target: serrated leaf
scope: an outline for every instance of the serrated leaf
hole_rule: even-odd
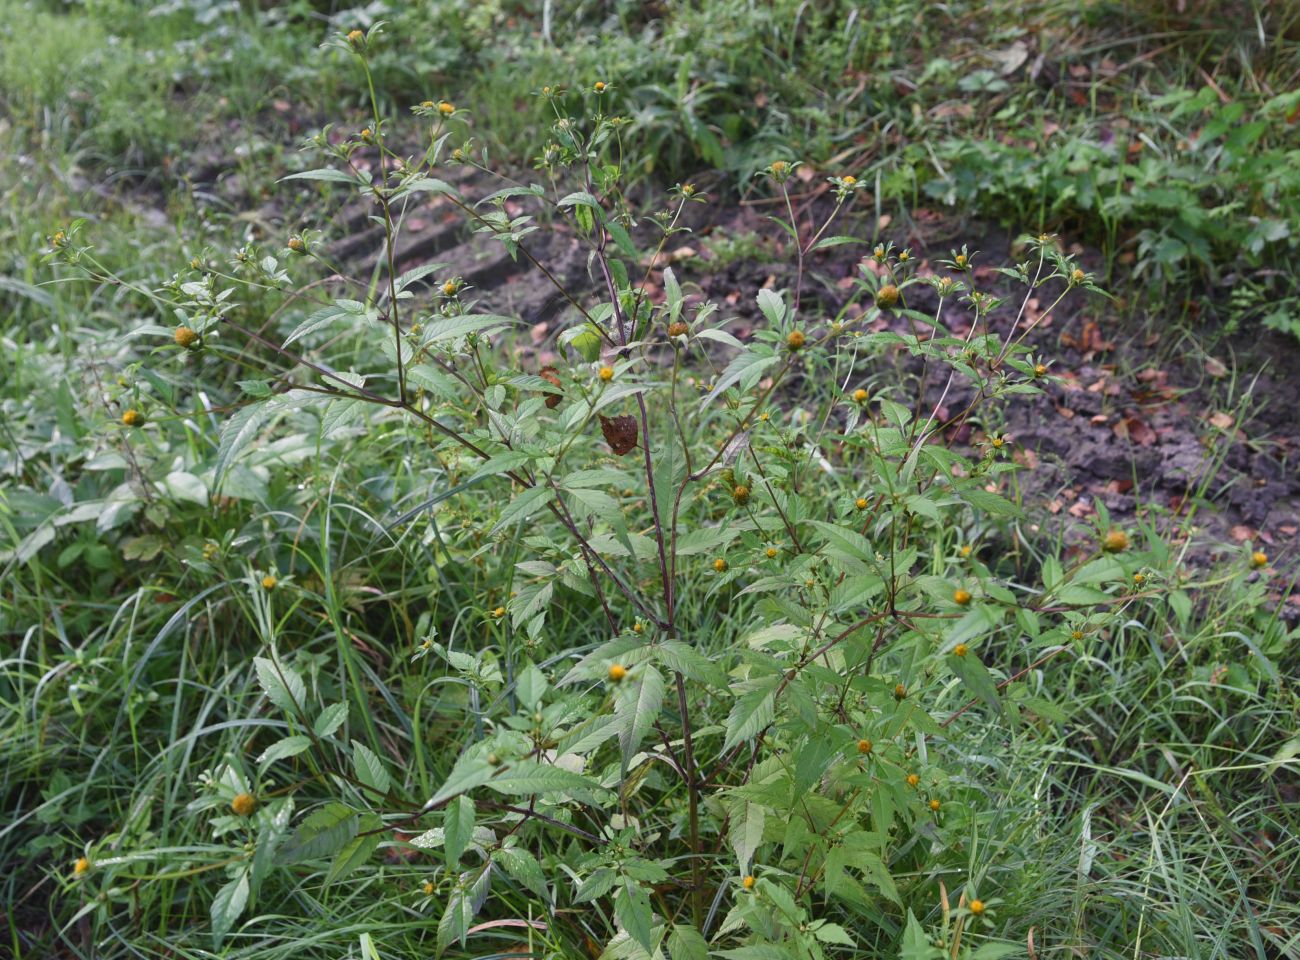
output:
[[[293,735],[282,739],[268,747],[257,759],[258,763],[265,766],[278,760],[293,757],[310,748],[312,742],[310,738],[304,735]]]
[[[761,844],[767,811],[765,807],[742,798],[730,807],[730,824],[728,837],[739,864],[739,874],[748,874],[753,855]]]
[[[448,868],[454,870],[458,868],[460,860],[473,835],[475,823],[475,806],[469,797],[462,795],[452,800],[445,809],[443,822],[444,848]]]
[[[639,885],[624,876],[620,882],[614,905],[617,924],[637,943],[648,953],[654,953],[654,944],[652,914],[649,898]]]
[[[642,664],[619,688],[616,696],[615,711],[619,726],[619,740],[622,753],[622,762],[625,770],[645,737],[659,716],[664,697],[665,685],[662,675],[649,664]]]
[[[353,747],[353,765],[358,780],[382,796],[388,795],[391,785],[391,778],[383,762],[370,748],[355,740],[351,742]]]
[[[708,960],[709,951],[707,942],[695,927],[676,923],[673,927],[668,939],[668,949],[671,960]]]
[[[255,670],[261,687],[270,701],[288,714],[296,716],[306,703],[306,687],[301,677],[296,671],[284,664],[270,659],[258,657],[254,659]]]
[[[347,719],[348,713],[348,705],[345,701],[326,707],[317,718],[313,726],[316,736],[322,739],[329,737],[339,729]]]
[[[276,408],[263,403],[255,403],[239,409],[227,420],[222,429],[217,458],[214,467],[214,484],[219,486],[227,471],[241,452],[257,435],[263,426],[276,412]]]
[[[333,855],[357,835],[359,827],[359,814],[351,808],[339,802],[330,802],[307,817],[290,839],[278,849],[275,859],[276,864],[284,865],[307,861]]]
[[[358,181],[355,176],[336,169],[328,168],[321,168],[283,176],[280,181],[297,180],[305,180],[348,183],[354,185],[358,185]]]
[[[750,740],[769,725],[774,720],[774,684],[744,694],[737,699],[729,714],[725,725],[726,736],[722,752],[726,753],[736,744]]]
[[[325,880],[326,885],[345,877],[366,863],[382,839],[382,835],[379,831],[382,826],[382,821],[378,814],[367,813],[360,816],[358,822],[358,834],[341,847],[335,856]]]
[[[543,871],[535,857],[527,851],[517,846],[500,848],[493,855],[494,859],[500,863],[510,877],[545,902],[549,902],[550,898]]]
[[[764,352],[756,348],[749,348],[732,359],[709,393],[701,402],[702,407],[707,405],[732,385],[739,383],[742,390],[747,389],[756,383],[766,369],[777,361],[778,357],[774,352]]]
[[[489,533],[489,538],[515,522],[527,519],[527,518],[542,511],[555,496],[554,488],[539,485],[527,489],[515,496],[503,510]]]
[[[224,937],[244,910],[249,898],[250,884],[248,873],[242,870],[238,876],[221,887],[214,898],[210,910],[214,943],[219,946]]]
[[[596,788],[596,784],[587,778],[568,770],[531,761],[520,761],[501,775],[486,781],[488,787],[502,794],[521,796],[561,793],[576,790],[588,792]]]

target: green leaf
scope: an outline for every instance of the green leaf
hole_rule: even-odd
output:
[[[293,735],[282,739],[268,747],[257,759],[258,763],[265,766],[278,760],[295,756],[310,748],[312,742],[310,738],[304,735]]]
[[[676,923],[673,927],[668,939],[668,950],[672,960],[708,960],[709,951],[707,942],[695,927]]]
[[[642,741],[659,716],[664,698],[665,686],[662,675],[649,664],[641,664],[618,689],[615,699],[615,714],[618,719],[619,740],[622,753],[623,770],[626,770]]]
[[[358,834],[340,848],[333,861],[325,880],[327,885],[350,874],[366,862],[375,850],[382,838],[382,833],[378,832],[382,826],[382,821],[378,814],[367,813],[360,816],[358,823]]]
[[[727,679],[725,672],[712,661],[687,644],[676,640],[667,640],[654,647],[656,656],[663,665],[691,680],[719,688],[726,685]]]
[[[421,338],[421,346],[427,346],[444,341],[461,339],[472,333],[477,333],[498,327],[519,324],[517,319],[497,315],[479,314],[477,315],[465,315],[429,321],[425,326]]]
[[[785,319],[787,308],[781,296],[772,289],[761,289],[757,295],[757,302],[760,309],[763,314],[773,326],[780,326]]]
[[[732,359],[709,393],[701,402],[702,406],[707,405],[734,384],[739,384],[741,390],[748,390],[757,382],[767,368],[777,362],[778,358],[777,354],[766,347],[750,347]]]
[[[328,168],[321,168],[288,175],[281,178],[281,182],[291,180],[305,180],[348,183],[354,185],[359,185],[359,182],[355,176],[336,169]]]
[[[820,240],[812,247],[810,252],[841,245],[855,243],[866,243],[866,240],[844,235],[826,237]]]
[[[491,779],[497,769],[486,762],[486,754],[481,751],[472,751],[461,756],[453,768],[446,781],[429,801],[429,806],[437,806],[449,798],[479,786]]]
[[[371,788],[381,796],[386,796],[391,788],[391,778],[382,761],[370,748],[359,742],[353,740],[353,765],[358,781]]]
[[[502,511],[496,523],[489,533],[489,538],[515,522],[525,520],[529,517],[542,511],[556,496],[552,487],[538,485],[526,489],[515,497]]]
[[[313,725],[313,730],[318,738],[324,739],[330,736],[338,730],[346,720],[348,715],[348,705],[345,701],[326,707],[320,714]]]
[[[618,925],[627,931],[628,935],[648,953],[654,953],[654,939],[651,906],[647,895],[640,886],[624,876],[621,881],[614,902],[615,914]]]
[[[255,403],[239,409],[227,420],[222,429],[214,471],[214,484],[218,486],[232,464],[245,447],[252,442],[263,426],[277,411],[275,407],[262,403]]]
[[[473,801],[468,796],[462,795],[452,800],[446,807],[443,820],[444,840],[444,850],[448,868],[454,870],[458,868],[461,857],[473,835],[476,815]]]
[[[769,725],[774,720],[774,694],[775,680],[770,684],[744,694],[737,699],[730,712],[725,725],[726,736],[722,751],[725,754],[738,743],[750,740]]]
[[[270,701],[288,714],[296,717],[306,703],[306,690],[304,682],[298,673],[288,666],[271,659],[257,657],[253,660],[259,683]]]
[[[742,799],[731,806],[729,811],[730,817],[729,839],[738,861],[738,872],[743,875],[748,873],[754,854],[762,842],[767,810],[764,806]]]
[[[568,770],[531,761],[520,761],[501,775],[487,781],[487,785],[492,789],[503,794],[521,796],[561,793],[577,790],[589,792],[596,788],[596,784],[587,778]]]
[[[532,854],[518,846],[502,847],[493,853],[493,859],[501,865],[509,876],[544,902],[549,902],[551,899],[541,866]]]
[[[1005,517],[1010,518],[1022,516],[1022,510],[1001,496],[972,485],[961,488],[959,492],[962,498],[975,508],[993,517]]]
[[[280,865],[298,863],[333,855],[357,835],[359,827],[359,812],[339,802],[330,802],[307,817],[292,837],[277,850],[275,862]]]
[[[214,943],[219,946],[224,937],[244,910],[249,898],[250,883],[247,871],[241,871],[238,876],[221,887],[214,898],[210,910]]]

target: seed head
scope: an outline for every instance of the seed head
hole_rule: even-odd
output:
[[[734,487],[732,492],[733,502],[739,506],[743,506],[749,502],[750,496],[750,489],[745,484],[739,484]]]
[[[670,337],[688,336],[689,332],[689,327],[687,323],[683,321],[676,321],[668,326],[668,333]]]
[[[1129,545],[1129,539],[1124,531],[1112,529],[1106,533],[1103,540],[1103,549],[1107,552],[1116,553],[1121,552],[1127,549]]]
[[[787,347],[792,351],[800,350],[805,344],[805,336],[803,332],[799,330],[794,330],[788,334],[786,341]]]
[[[857,743],[857,750],[860,755],[870,755],[872,752],[874,747],[873,742],[869,739],[864,738],[859,740]]]
[[[177,328],[174,333],[174,340],[177,345],[183,348],[190,348],[198,342],[199,338],[199,334],[190,327],[182,325]]]
[[[122,414],[121,421],[126,427],[136,427],[142,425],[144,421],[144,416],[138,411],[132,408],[127,410]]]
[[[721,573],[726,572],[728,568],[728,564],[725,558],[719,557],[713,561],[713,567],[716,572]]]
[[[625,666],[617,663],[610,666],[608,670],[608,677],[611,682],[618,683],[622,681],[626,676],[628,671]]]
[[[876,292],[876,305],[882,309],[886,309],[891,308],[896,305],[899,299],[899,289],[893,284],[885,284]]]
[[[907,692],[905,685],[900,683],[895,686],[893,693],[895,699],[900,702],[906,698]]]
[[[954,591],[952,599],[957,604],[962,606],[967,605],[971,602],[972,596],[970,592],[962,587]]]
[[[250,793],[244,792],[235,796],[231,802],[231,810],[236,816],[247,817],[253,813],[257,804],[256,798]]]
[[[1252,567],[1258,569],[1267,566],[1269,559],[1266,553],[1259,551],[1252,553],[1250,562]]]
[[[261,579],[261,584],[264,589],[268,591],[275,589],[278,582],[275,576],[268,574]]]
[[[968,654],[969,648],[967,644],[963,643],[958,643],[953,649],[954,656],[964,657]]]
[[[305,251],[306,247],[304,240],[299,236],[294,236],[289,238],[287,245],[290,251],[297,253],[301,253]]]
[[[614,369],[609,366],[602,366],[598,372],[599,377],[602,381],[607,382],[611,381],[614,376]]]

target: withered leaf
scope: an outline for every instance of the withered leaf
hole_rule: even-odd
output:
[[[621,456],[626,454],[637,446],[638,434],[638,426],[636,421],[632,416],[623,415],[610,418],[600,415],[601,429],[603,435],[615,454]]]
[[[538,375],[558,388],[562,387],[556,368],[548,365],[541,368]],[[553,409],[558,406],[562,399],[562,395],[555,393],[548,393],[545,402],[548,408]]]

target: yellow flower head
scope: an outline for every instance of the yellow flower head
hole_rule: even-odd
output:
[[[253,813],[257,804],[256,798],[250,793],[244,792],[235,796],[231,802],[231,810],[236,816],[243,817],[247,817]]]
[[[277,585],[278,581],[275,576],[268,574],[261,579],[261,584],[264,589],[269,591],[274,589]]]
[[[611,682],[617,683],[622,681],[627,676],[627,669],[622,665],[617,663],[610,666],[608,670],[608,677]]]
[[[602,366],[598,372],[599,378],[606,383],[612,380],[615,372],[613,368],[609,366]]]

